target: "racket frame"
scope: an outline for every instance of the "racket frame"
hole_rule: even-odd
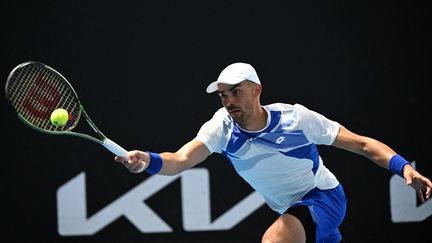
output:
[[[99,130],[95,124],[90,118],[84,108],[80,102],[77,94],[73,87],[65,77],[57,71],[44,63],[32,61],[28,61],[18,65],[12,70],[8,76],[7,81],[5,86],[5,90],[6,96],[9,102],[12,103],[12,101],[9,96],[8,87],[11,79],[16,70],[24,66],[32,64],[38,64],[43,66],[58,75],[63,79],[62,81],[66,83],[75,96],[78,103],[79,108],[79,112],[75,122],[66,130],[62,131],[52,131],[45,129],[40,128],[32,124],[28,121],[18,112],[14,109],[18,117],[23,123],[32,128],[40,132],[49,134],[54,135],[68,135],[78,137],[89,140],[102,145],[110,151],[118,156],[127,157],[127,151],[117,144],[108,138]],[[90,126],[99,138],[86,134],[72,131],[77,125],[81,117],[82,114],[85,119]]]

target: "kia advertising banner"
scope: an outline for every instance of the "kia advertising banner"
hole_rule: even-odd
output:
[[[408,160],[425,176],[432,179],[432,162],[430,155],[432,76],[431,70],[432,50],[431,7],[408,2],[402,4],[329,1],[298,2],[292,1],[265,2],[261,1],[41,1],[37,2],[3,1],[1,5],[0,76],[4,87],[10,71],[18,64],[28,61],[42,62],[56,69],[71,83],[90,118],[105,135],[126,149],[157,152],[176,151],[195,137],[201,127],[222,105],[218,94],[206,94],[207,85],[216,80],[223,68],[236,61],[253,64],[262,83],[261,104],[275,103],[301,104],[343,125],[354,132],[382,141]],[[115,155],[99,144],[77,137],[40,133],[21,122],[2,91],[0,104],[2,166],[1,175],[2,201],[1,242],[260,242],[265,230],[280,216],[267,206],[263,197],[238,175],[230,161],[220,154],[213,154],[196,166],[175,176],[152,175],[146,172],[131,173],[113,159]],[[362,156],[330,146],[319,145],[318,150],[326,166],[337,178],[344,188],[348,202],[346,216],[339,229],[346,242],[429,242],[428,230],[432,228],[432,201],[421,204],[414,190],[405,184],[404,180]],[[74,131],[95,135],[90,125],[82,117]]]

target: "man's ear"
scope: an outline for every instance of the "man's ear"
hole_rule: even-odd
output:
[[[260,95],[261,95],[262,91],[262,85],[256,84],[254,89],[255,93],[255,94]]]

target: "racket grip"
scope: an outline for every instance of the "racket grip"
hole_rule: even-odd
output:
[[[107,138],[103,141],[103,146],[116,155],[121,157],[128,158],[128,152],[123,148],[111,140]]]

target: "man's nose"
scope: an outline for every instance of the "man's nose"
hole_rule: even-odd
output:
[[[225,97],[224,101],[224,105],[228,107],[234,104],[235,100],[235,98],[230,95],[229,95]]]

